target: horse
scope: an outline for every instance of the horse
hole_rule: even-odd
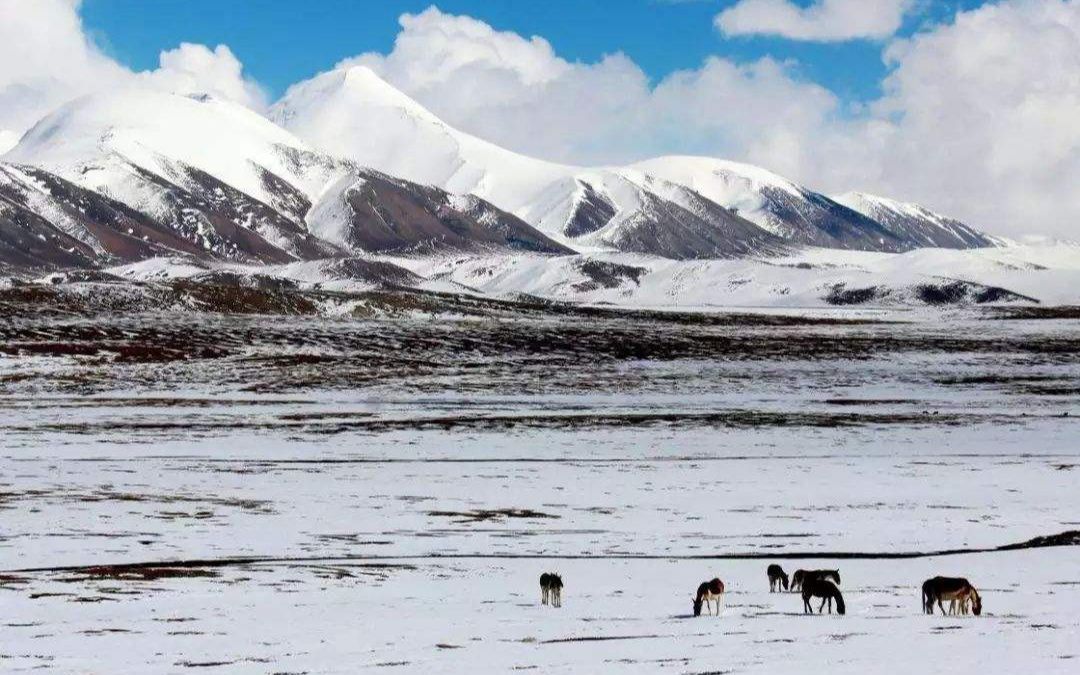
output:
[[[709,602],[714,601],[716,609],[715,614],[719,617],[721,606],[722,597],[725,591],[724,583],[718,577],[699,585],[696,596],[693,601],[693,612],[695,617],[700,616],[703,603],[708,611]]]
[[[976,616],[981,615],[982,609],[981,598],[977,591],[966,578],[954,578],[937,576],[926,580],[922,587],[922,600],[924,612],[928,614],[933,614],[935,601],[943,614],[947,614],[943,604],[943,600],[951,601],[948,614],[967,614],[969,610]]]
[[[846,607],[841,593],[835,584],[823,578],[805,578],[801,586],[804,605],[804,613],[813,613],[810,601],[811,597],[819,597],[823,599],[819,609],[819,615],[823,610],[826,602],[828,602],[831,615],[833,599],[836,601],[838,615],[845,615]]]
[[[806,570],[798,569],[793,575],[791,581],[791,590],[797,590],[802,588],[806,581],[813,579],[831,579],[837,584],[841,583],[839,572],[837,569],[829,570]]]
[[[770,564],[767,569],[767,573],[770,587],[770,593],[775,592],[778,587],[785,591],[789,590],[789,577],[779,565],[775,564]]]
[[[543,605],[550,605],[557,608],[561,606],[561,593],[563,586],[563,582],[560,575],[553,573],[543,573],[540,577],[540,581],[542,601]]]

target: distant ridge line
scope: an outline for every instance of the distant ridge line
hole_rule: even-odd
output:
[[[1056,534],[1036,537],[1022,542],[990,547],[955,548],[931,551],[879,552],[793,552],[693,554],[682,555],[640,554],[488,554],[480,553],[381,555],[311,556],[256,556],[155,561],[129,563],[38,567],[7,570],[3,574],[126,572],[168,569],[219,568],[270,563],[289,564],[299,563],[374,562],[440,560],[686,560],[761,560],[832,559],[843,560],[910,559],[1003,552],[1018,550],[1072,546],[1080,546],[1080,530],[1070,530]]]

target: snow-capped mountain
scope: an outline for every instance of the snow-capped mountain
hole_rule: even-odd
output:
[[[276,264],[374,254],[413,255],[447,252],[487,255],[514,252],[554,254],[618,252],[681,260],[785,256],[804,246],[894,253],[927,246],[972,247],[996,245],[1000,241],[922,208],[866,195],[846,195],[835,200],[760,168],[706,157],[663,157],[622,167],[576,167],[529,158],[455,129],[366,68],[356,67],[329,72],[293,87],[266,117],[239,105],[207,96],[184,96],[128,88],[71,101],[40,120],[0,161],[0,263],[24,266],[92,266],[176,254],[243,263]]]
[[[907,241],[916,242],[918,247],[955,248],[955,249],[988,247],[1001,245],[1003,240],[978,231],[959,221],[934,212],[917,204],[902,202],[874,195],[857,192],[850,192],[834,197],[835,201],[876,221],[897,237]]]
[[[351,252],[388,252],[484,249],[564,253],[569,251],[512,216],[468,202],[468,210],[459,210],[447,194],[364,169],[351,162],[315,150],[269,120],[241,106],[204,96],[188,97],[133,89],[75,100],[38,122],[4,158],[7,184],[22,186],[0,213],[10,219],[19,207],[22,221],[43,220],[82,243],[89,251],[65,241],[56,245],[68,255],[38,255],[41,260],[70,265],[76,252],[125,260],[149,256],[147,247],[156,244],[228,260],[273,263],[344,256]],[[89,223],[84,210],[71,200],[92,198],[120,207],[141,226],[121,226],[129,240],[117,241],[113,234],[102,238],[102,223]],[[320,237],[331,230],[341,236]],[[55,224],[56,214],[69,214]]]
[[[434,185],[453,193],[475,195],[517,216],[564,244],[579,249],[603,248],[654,254],[674,258],[707,258],[772,253],[789,248],[784,241],[687,188],[632,169],[589,169],[552,163],[518,154],[453,128],[369,70],[360,66],[326,73],[293,87],[270,112],[270,118],[324,151],[338,153],[358,163],[412,181]]]
[[[455,193],[473,193],[517,215],[554,238],[581,250],[602,248],[651,253],[674,258],[706,258],[770,253],[783,243],[860,250],[895,252],[927,246],[927,231],[887,227],[873,217],[766,170],[749,165],[702,157],[668,156],[623,167],[585,168],[558,164],[520,155],[454,128],[363,66],[328,72],[293,87],[271,112],[270,117],[323,151],[339,153],[363,165],[418,182],[433,184]],[[954,241],[952,234],[942,234],[939,239]],[[743,245],[730,245],[735,238]]]

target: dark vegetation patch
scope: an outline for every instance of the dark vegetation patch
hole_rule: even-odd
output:
[[[0,378],[0,393],[50,390],[81,395],[146,388],[211,386],[261,394],[390,386],[405,392],[513,392],[597,391],[644,386],[645,381],[670,389],[678,384],[668,371],[640,368],[643,362],[696,361],[718,370],[733,362],[765,364],[781,361],[877,360],[911,354],[959,355],[1023,361],[1024,367],[1075,363],[1080,350],[1080,335],[1065,333],[1031,338],[889,327],[877,324],[763,315],[686,314],[571,307],[554,303],[509,303],[459,296],[385,292],[354,296],[353,317],[365,314],[395,318],[369,320],[211,313],[101,311],[67,314],[52,312],[65,298],[37,298],[57,290],[38,286],[18,303],[4,305],[5,292],[0,290],[0,354],[64,358],[65,368],[34,368],[39,377],[31,380],[20,370]],[[198,293],[251,293],[265,300],[280,297],[284,305],[296,310],[306,295],[204,286]],[[451,311],[457,320],[403,320],[394,313],[402,309],[425,316]],[[1077,384],[1046,382],[1047,394],[1066,396]],[[728,368],[726,378],[753,379],[753,372]]]
[[[884,298],[888,294],[887,290],[876,286],[861,288],[848,288],[843,284],[837,284],[832,287],[823,299],[829,304],[838,306],[853,305],[860,305]]]
[[[1071,546],[1075,546],[1080,545],[1080,530],[1073,530],[1056,534],[1037,537],[1031,539],[1024,542],[1002,546],[997,549],[1002,551],[1050,547]]]
[[[843,406],[894,405],[911,405],[919,402],[914,399],[865,399],[843,398],[833,398],[824,400],[827,405]]]
[[[1044,306],[1034,307],[1030,306],[996,307],[991,309],[988,318],[1007,320],[1075,320],[1080,319],[1080,305],[1074,306]]]
[[[357,432],[380,433],[395,431],[511,431],[565,429],[687,427],[706,427],[736,429],[775,427],[780,428],[824,428],[869,427],[889,425],[935,425],[960,426],[991,421],[998,424],[1023,423],[1023,415],[1008,416],[959,413],[935,413],[775,412],[752,410],[727,410],[701,413],[667,412],[653,413],[538,414],[506,415],[352,419],[312,419],[300,421],[268,420],[237,418],[214,422],[182,420],[178,421],[141,421],[120,419],[98,422],[43,422],[30,426],[8,425],[9,432],[50,432],[76,434],[100,434],[114,432],[147,434],[214,433],[244,429],[279,433],[292,428],[313,435],[334,435]]]
[[[578,271],[588,278],[588,280],[574,284],[573,288],[578,291],[585,292],[596,290],[601,288],[606,289],[620,288],[628,281],[638,286],[641,277],[649,271],[645,268],[591,259],[585,259],[577,262],[575,266]]]
[[[655,639],[665,637],[671,637],[655,634],[645,634],[641,635],[605,636],[579,636],[564,638],[551,639],[539,641],[538,644],[557,644],[587,642],[618,641],[644,639]]]
[[[1038,300],[1003,288],[983,285],[959,280],[948,280],[940,283],[927,283],[915,285],[912,289],[914,299],[924,304],[932,306],[967,305],[979,305],[991,303],[1014,303],[1019,302],[1039,304]],[[899,301],[896,290],[882,286],[873,286],[861,288],[849,288],[844,282],[832,286],[823,298],[827,303],[838,306],[874,303],[887,303],[894,300]]]
[[[225,497],[221,496],[168,493],[155,494],[118,491],[110,488],[102,488],[88,491],[61,489],[36,489],[0,493],[0,508],[22,501],[46,501],[67,504],[120,503],[137,503],[163,505],[182,504],[235,508],[253,513],[272,513],[272,502],[265,500]],[[163,512],[167,516],[171,512]]]
[[[426,512],[428,516],[453,518],[457,523],[473,523],[478,522],[501,521],[509,519],[557,519],[561,516],[541,512],[530,509],[514,508],[504,509],[478,509],[466,511],[453,511],[435,510]]]
[[[219,576],[218,572],[211,569],[155,566],[97,566],[79,569],[75,575],[64,580],[76,582],[92,580],[145,581],[155,581],[164,579],[187,578],[211,578]]]

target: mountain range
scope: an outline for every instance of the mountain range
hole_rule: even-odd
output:
[[[247,264],[274,264],[365,255],[510,254],[564,255],[615,251],[679,260],[782,257],[804,246],[893,253],[928,247],[958,249],[997,246],[1002,241],[922,207],[855,192],[831,198],[758,167],[710,158],[668,156],[625,166],[577,167],[526,157],[453,128],[366,68],[360,66],[326,73],[294,87],[264,116],[234,103],[202,95],[185,96],[126,89],[70,101],[38,122],[0,160],[0,263],[10,267],[97,267],[175,254]]]

